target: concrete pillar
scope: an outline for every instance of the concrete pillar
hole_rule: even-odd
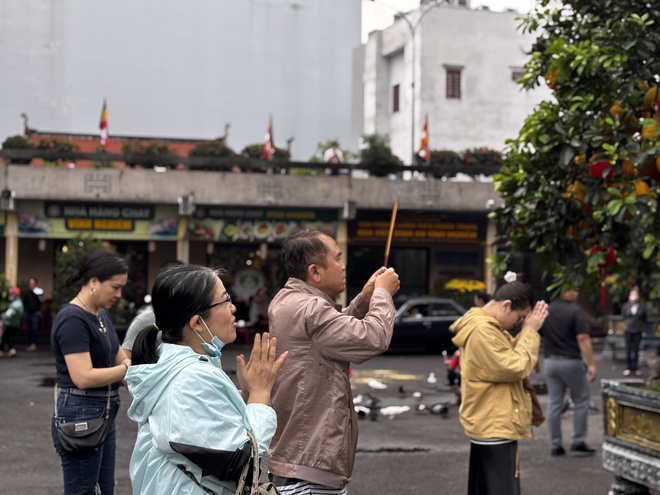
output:
[[[9,285],[14,287],[17,283],[18,261],[18,214],[14,211],[6,211],[5,226],[5,276]]]
[[[486,285],[486,291],[492,295],[494,291],[494,281],[487,259],[495,253],[493,248],[496,237],[496,226],[493,220],[489,219],[487,225],[485,245],[483,250],[484,256],[483,269],[484,277],[484,281]]]
[[[187,264],[190,258],[189,233],[188,227],[189,225],[189,216],[179,216],[178,222],[177,237],[177,259]]]

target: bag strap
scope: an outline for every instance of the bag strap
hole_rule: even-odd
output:
[[[252,484],[250,493],[256,492],[259,481],[259,458],[258,445],[256,439],[250,430],[246,430],[249,438],[252,443],[253,460],[252,465]],[[248,471],[251,464],[249,458],[243,468],[237,484],[237,488],[234,495],[239,495],[243,494]]]

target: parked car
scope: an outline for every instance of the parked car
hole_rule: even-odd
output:
[[[456,348],[451,341],[453,334],[449,329],[450,325],[465,313],[466,309],[454,300],[434,297],[420,297],[409,299],[400,306],[396,313],[392,340],[389,351],[409,351],[440,352],[444,351],[453,352]]]

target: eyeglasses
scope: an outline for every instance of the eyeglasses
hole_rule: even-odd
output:
[[[203,313],[212,308],[226,303],[232,304],[232,301],[230,296],[229,293],[226,293],[226,298],[220,302],[214,303],[200,310],[199,313]]]

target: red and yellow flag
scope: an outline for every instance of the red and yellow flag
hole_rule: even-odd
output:
[[[270,160],[273,158],[275,151],[274,141],[272,127],[272,118],[273,117],[269,116],[268,125],[263,148],[263,155],[266,160]]]
[[[424,160],[428,160],[430,158],[431,152],[429,148],[428,123],[428,116],[426,116],[424,120],[423,130],[420,144],[420,148],[418,152],[419,156]]]
[[[104,100],[100,122],[100,143],[103,149],[107,150],[109,143],[108,125],[107,118],[107,106],[105,98]]]

